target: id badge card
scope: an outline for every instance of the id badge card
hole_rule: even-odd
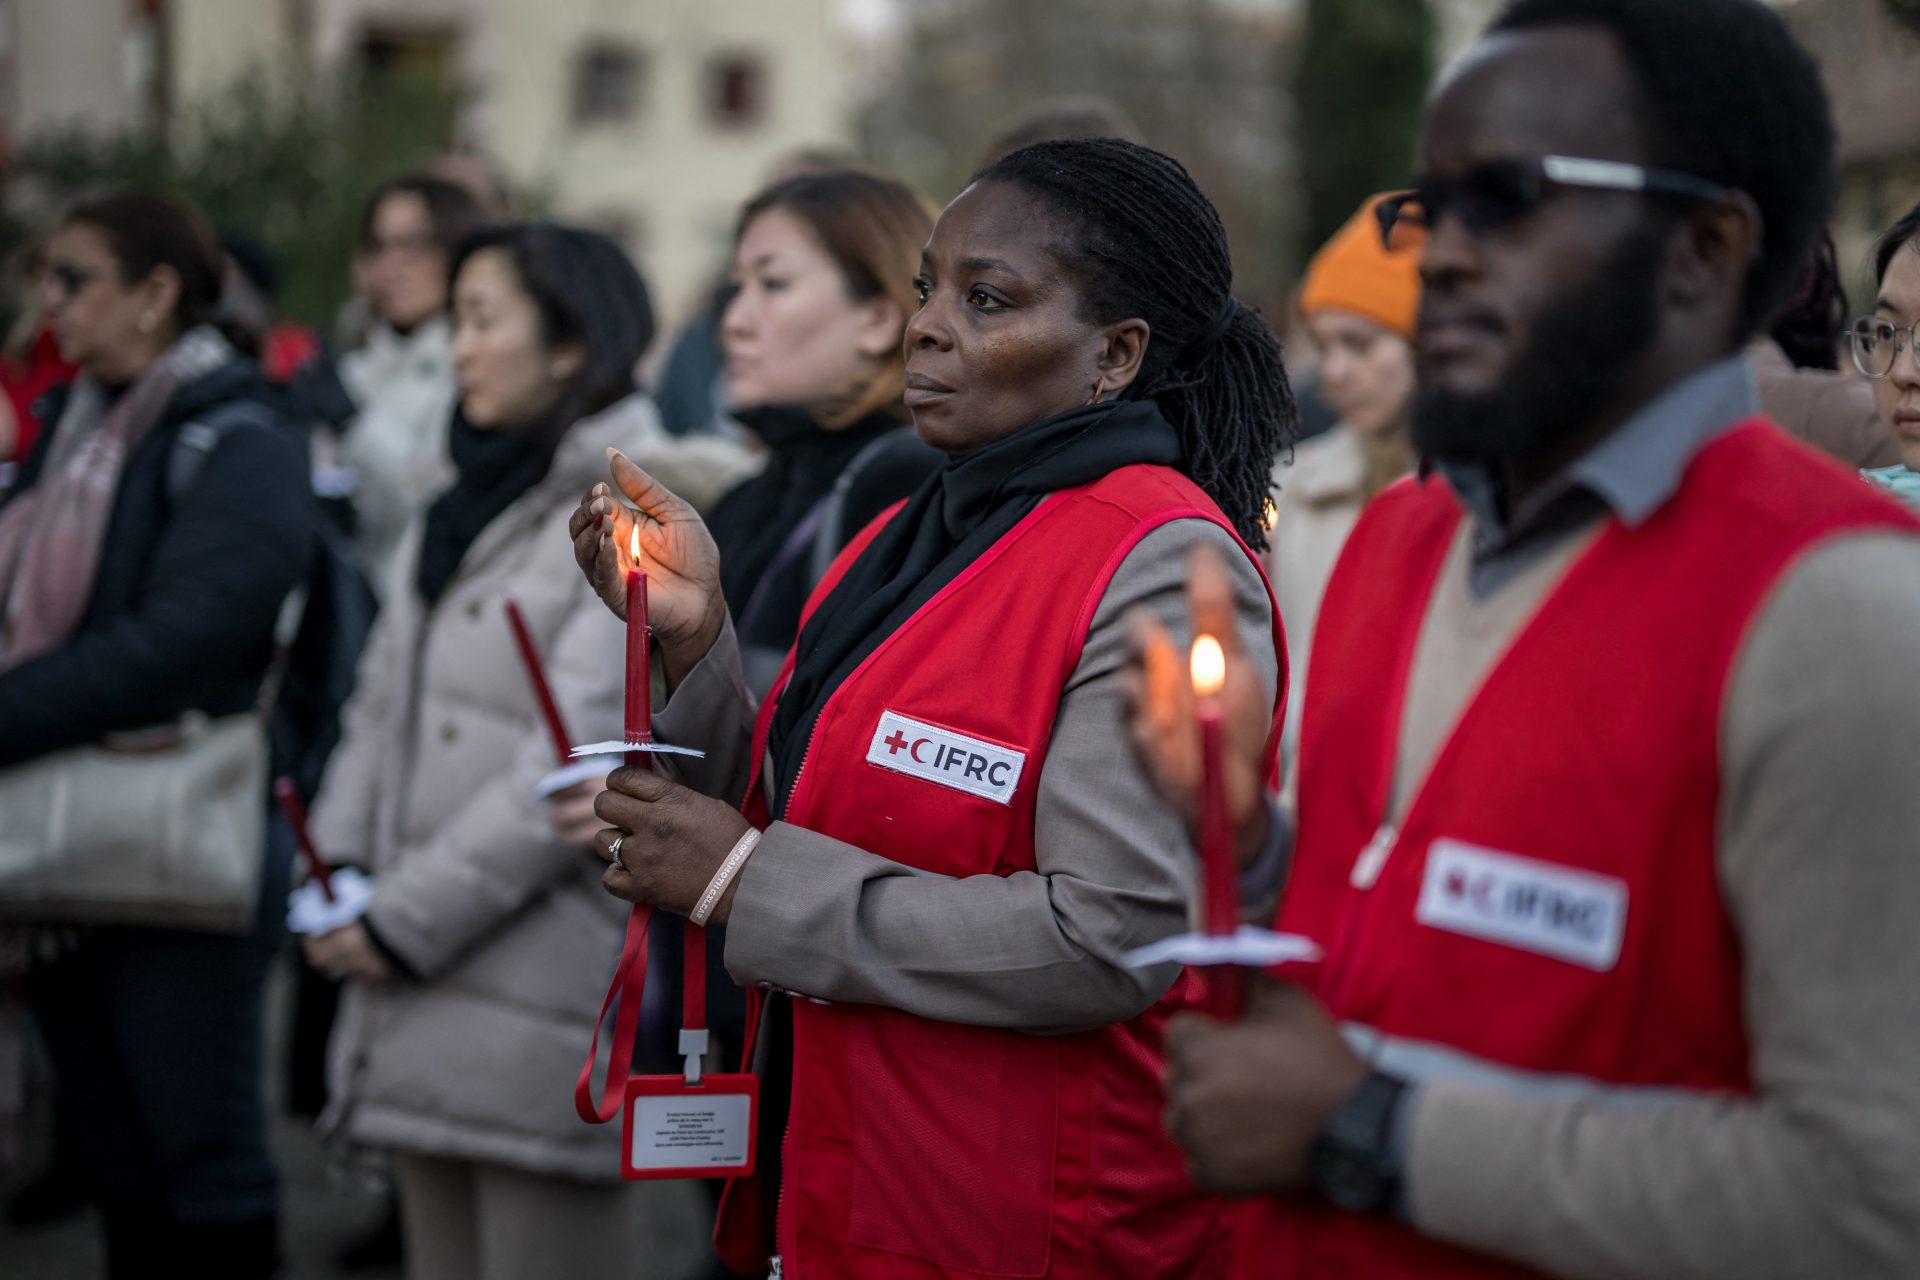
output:
[[[750,1073],[705,1074],[692,1085],[680,1075],[636,1076],[627,1079],[623,1121],[623,1178],[634,1180],[697,1178],[733,1178],[751,1175],[755,1169],[759,1078]]]

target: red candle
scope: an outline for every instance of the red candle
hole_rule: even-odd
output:
[[[334,901],[330,867],[318,851],[308,829],[305,810],[293,780],[284,776],[274,780],[274,793],[312,876],[327,901]]]
[[[554,747],[558,764],[563,767],[569,763],[571,755],[571,740],[546,678],[540,658],[517,601],[509,597],[503,604],[518,650]]]
[[[627,656],[625,702],[625,741],[629,744],[652,742],[647,575],[639,566],[640,551],[636,524],[630,538],[631,563],[627,571]],[[650,753],[629,750],[625,755],[628,767],[647,767]]]
[[[1203,892],[1202,929],[1211,936],[1230,936],[1238,930],[1239,920],[1235,835],[1226,791],[1223,712],[1218,696],[1225,680],[1224,652],[1216,638],[1202,633],[1193,644],[1190,669],[1197,698],[1201,749],[1200,845]],[[1243,975],[1236,966],[1211,966],[1207,973],[1209,1011],[1220,1017],[1238,1016],[1243,1002]]]

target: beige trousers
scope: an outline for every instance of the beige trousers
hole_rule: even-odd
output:
[[[394,1164],[404,1231],[407,1280],[639,1280],[645,1250],[643,1205],[631,1184],[586,1182],[529,1173],[497,1165],[396,1153]]]

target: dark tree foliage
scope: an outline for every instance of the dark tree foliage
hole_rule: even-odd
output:
[[[10,254],[29,229],[81,194],[126,182],[170,188],[197,205],[217,228],[245,230],[265,241],[281,262],[281,312],[326,330],[349,285],[348,266],[357,238],[361,203],[382,180],[430,160],[450,144],[458,95],[445,86],[385,77],[324,95],[284,88],[261,76],[239,81],[229,89],[199,102],[163,134],[141,128],[109,133],[76,129],[35,135],[16,151],[9,171],[9,219],[0,229],[0,252]]]
[[[1305,210],[1302,251],[1309,254],[1336,231],[1368,194],[1406,185],[1413,162],[1418,121],[1431,73],[1433,21],[1424,0],[1306,0],[1304,30],[1295,71],[1296,114]]]

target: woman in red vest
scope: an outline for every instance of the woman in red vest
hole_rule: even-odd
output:
[[[1160,1028],[1193,994],[1179,968],[1128,969],[1125,952],[1184,927],[1192,865],[1179,815],[1156,802],[1122,732],[1128,613],[1140,609],[1186,631],[1182,581],[1189,553],[1210,545],[1232,564],[1234,622],[1277,710],[1285,682],[1280,629],[1254,556],[1271,465],[1294,416],[1278,349],[1268,325],[1233,301],[1227,244],[1216,212],[1177,162],[1117,139],[1083,139],[1026,147],[986,168],[944,212],[921,257],[918,309],[905,330],[906,395],[919,436],[951,459],[903,505],[881,515],[842,555],[811,598],[796,647],[757,716],[743,688],[711,539],[691,509],[616,456],[613,476],[637,512],[597,485],[573,520],[581,567],[618,613],[629,538],[636,526],[668,701],[654,723],[660,737],[709,752],[675,780],[618,770],[599,800],[607,887],[622,898],[728,924],[727,968],[759,994],[753,1064],[767,1082],[760,1183],[735,1184],[717,1236],[735,1268],[807,1280],[1102,1276],[1188,1278],[1217,1272],[1224,1206],[1197,1193],[1160,1128]],[[1259,716],[1246,730],[1258,750],[1272,724]]]

